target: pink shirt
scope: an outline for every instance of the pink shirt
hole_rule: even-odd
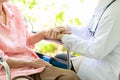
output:
[[[6,24],[6,25],[0,21],[0,56],[1,56],[5,59],[3,60],[7,60],[8,55],[10,57],[14,57],[18,58],[16,57],[23,59],[34,58],[38,58],[36,54],[35,54],[33,50],[33,46],[28,44],[27,39],[30,35],[27,31],[26,28],[27,26],[23,19],[23,18],[18,8],[12,4],[7,2],[3,3],[3,9],[5,10],[7,23]],[[11,70],[11,77],[14,77],[20,75],[28,75],[36,73],[43,71],[45,67],[37,68],[38,69],[27,67],[22,67],[24,68],[12,69]],[[5,73],[4,69],[0,67],[0,80],[6,80],[5,77]]]

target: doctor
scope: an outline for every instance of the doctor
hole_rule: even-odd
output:
[[[91,21],[88,26],[83,27],[79,28],[73,28],[69,26],[68,27],[64,26],[59,27],[55,29],[51,29],[48,33],[47,36],[51,37],[52,39],[56,39],[60,40],[73,51],[80,53],[81,55],[80,57],[76,57],[72,59],[72,62],[75,69],[81,80],[118,80],[119,75],[120,71],[120,31],[120,0],[100,0],[98,6],[96,7],[94,15]],[[71,34],[64,34],[66,33],[70,33],[71,31]]]

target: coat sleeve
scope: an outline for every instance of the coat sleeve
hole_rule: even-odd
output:
[[[71,28],[71,32],[77,36],[81,37],[81,38],[85,39],[86,31],[88,29],[87,26],[83,26],[77,27],[79,26],[75,26],[73,27],[69,27]]]
[[[120,32],[120,28],[119,24],[120,22],[120,18],[117,17],[120,17],[120,11],[117,11],[115,8],[114,11],[111,12],[109,9],[107,12],[109,11],[109,13],[105,13],[105,14],[102,18],[99,24],[95,35],[93,35],[95,36],[87,39],[84,39],[78,36],[75,35],[77,34],[67,34],[62,37],[62,42],[72,50],[79,53],[84,56],[97,59],[101,59],[103,58],[116,48],[120,42],[120,38],[119,36]]]

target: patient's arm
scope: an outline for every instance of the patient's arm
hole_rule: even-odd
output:
[[[40,41],[45,38],[45,35],[46,31],[44,30],[42,31],[41,31],[37,33],[34,34],[27,39],[29,40],[27,40],[30,45],[32,45]]]
[[[10,68],[14,68],[27,67],[29,62],[32,60],[26,59],[26,60],[19,58],[8,57],[6,62],[7,62]]]
[[[28,67],[34,67],[32,68],[43,67],[51,65],[50,64],[40,59],[31,59],[23,58],[25,59],[18,58],[8,57],[7,61],[6,61],[8,64],[10,68],[15,68]]]

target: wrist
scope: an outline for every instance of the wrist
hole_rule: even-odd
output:
[[[42,39],[45,39],[46,37],[46,31],[43,31],[39,34],[42,34]]]
[[[63,39],[61,38],[66,34],[61,34],[57,36],[57,39],[59,40]]]

